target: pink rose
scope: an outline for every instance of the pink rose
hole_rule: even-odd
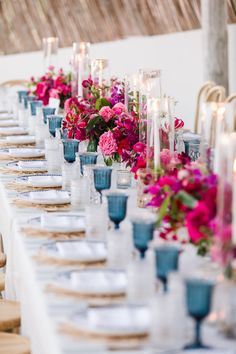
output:
[[[126,107],[125,106],[125,105],[120,102],[119,102],[115,104],[112,109],[113,111],[116,115],[120,115],[122,113],[126,113],[127,111]]]
[[[114,138],[113,133],[110,131],[103,133],[100,137],[99,142],[99,146],[103,155],[106,156],[110,156],[114,153],[117,152],[118,147],[115,139]]]
[[[52,65],[51,64],[48,68],[49,71],[53,71],[55,67]]]
[[[106,122],[107,122],[112,118],[114,117],[114,112],[109,106],[105,106],[101,108],[99,112],[99,114],[105,121]]]

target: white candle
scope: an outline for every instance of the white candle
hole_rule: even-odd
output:
[[[173,97],[169,97],[168,100],[168,109],[170,125],[169,140],[169,146],[171,154],[175,153],[174,152],[174,140],[175,134],[174,123],[174,99]]]
[[[154,104],[153,124],[154,136],[154,169],[156,170],[160,164],[160,143],[159,128],[160,110],[160,101],[159,99],[155,99]]]
[[[81,97],[83,96],[83,88],[82,84],[83,68],[83,59],[82,55],[78,55],[77,57],[78,67],[78,96]]]
[[[217,110],[217,114],[215,118],[216,119],[215,124],[215,129],[213,125],[213,128],[215,132],[215,139],[213,139],[214,147],[214,164],[213,169],[214,173],[219,174],[220,172],[220,137],[224,130],[224,126],[225,120],[224,115],[225,111],[225,107],[221,105]]]

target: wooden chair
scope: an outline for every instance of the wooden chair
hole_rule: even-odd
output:
[[[198,133],[199,118],[201,103],[204,101],[206,101],[206,98],[208,93],[215,85],[215,83],[210,81],[208,82],[206,82],[200,89],[197,98],[197,102],[195,115],[195,119],[194,132],[197,133]]]
[[[19,328],[21,323],[20,318],[20,306],[18,302],[6,300],[4,299],[0,299],[0,332],[11,331]]]
[[[224,102],[226,97],[226,91],[224,87],[222,86],[213,86],[208,92],[206,96],[206,102]]]
[[[0,273],[0,292],[4,291],[5,287],[5,274],[4,273]]]
[[[25,337],[16,334],[6,333],[0,333],[0,354],[30,354],[30,344],[29,340]]]
[[[6,264],[6,255],[2,252],[0,252],[0,268],[3,268]]]
[[[6,87],[22,86],[26,86],[26,85],[28,81],[26,80],[11,80],[7,81],[0,83],[0,87],[1,87],[5,88],[4,87],[8,88]]]

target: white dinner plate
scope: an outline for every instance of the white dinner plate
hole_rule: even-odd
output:
[[[8,136],[3,140],[1,140],[5,143],[9,144],[30,144],[35,143],[35,136],[25,135],[21,135],[17,136],[11,135],[12,136]]]
[[[41,216],[30,219],[27,223],[30,227],[41,231],[42,230],[53,232],[61,233],[78,232],[85,231],[85,217],[80,215],[75,215],[67,214],[69,215],[62,214],[58,215],[46,214],[45,215],[41,215]]]
[[[22,158],[31,158],[42,157],[45,155],[45,151],[43,149],[33,148],[2,148],[4,149],[0,149],[0,155],[9,155],[9,157]]]
[[[71,320],[74,325],[80,329],[93,333],[122,336],[138,335],[143,334],[148,334],[150,330],[151,321],[150,311],[147,306],[129,305],[113,305],[108,306],[93,308],[88,308],[85,312],[81,312],[73,316],[72,316]]]
[[[34,204],[46,204],[51,205],[66,204],[70,203],[70,196],[68,192],[69,191],[55,190],[44,190],[42,191],[23,192],[18,194],[17,199],[26,201],[30,202]]]
[[[0,130],[0,135],[6,136],[13,135],[21,135],[28,134],[28,132],[26,128],[20,127],[1,127]]]
[[[15,179],[16,183],[22,185],[31,187],[42,188],[48,188],[52,187],[53,188],[62,186],[62,177],[61,175],[51,174],[40,175],[36,174],[38,175],[25,176],[21,176]]]
[[[16,171],[32,172],[30,171],[40,172],[47,171],[47,165],[46,160],[27,160],[23,161],[19,161],[9,162],[10,163],[6,164],[6,168]]]
[[[127,287],[127,277],[125,271],[112,269],[85,269],[87,270],[82,270],[67,272],[60,273],[57,278],[58,286],[83,294],[95,294],[99,295],[110,294],[114,295],[117,294],[122,294],[126,293]]]
[[[105,261],[107,258],[107,250],[106,246],[104,242],[94,241],[87,240],[89,241],[69,240],[71,241],[57,241],[43,245],[42,249],[48,256],[52,256],[53,258],[57,258],[69,260],[75,260],[79,262],[94,262]]]
[[[1,120],[0,118],[0,127],[17,127],[18,125],[17,121],[12,119],[3,119]]]

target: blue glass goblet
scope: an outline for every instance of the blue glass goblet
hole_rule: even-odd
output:
[[[36,107],[42,107],[42,101],[38,100],[34,100],[36,101],[31,101],[30,104],[30,108],[31,114],[32,116],[36,116]]]
[[[43,107],[42,112],[43,110],[44,123],[47,124],[47,116],[50,115],[56,114],[55,113],[56,108],[50,107]]]
[[[140,258],[145,258],[145,254],[148,248],[148,244],[153,238],[155,226],[156,222],[152,219],[148,220],[142,220],[135,219],[137,220],[132,220],[133,232],[133,239],[135,247],[140,253]]]
[[[67,162],[72,163],[75,161],[76,157],[76,153],[78,152],[79,146],[79,141],[75,139],[64,139],[63,141],[62,139],[64,152],[64,157]]]
[[[164,290],[164,292],[167,292],[168,288],[168,275],[170,272],[178,270],[179,248],[174,246],[167,245],[163,245],[161,246],[160,246],[155,249],[156,271],[156,276],[160,279],[163,284]]]
[[[29,104],[29,102],[34,101],[35,101],[35,97],[33,96],[23,96],[24,104],[24,108],[27,109]]]
[[[127,195],[123,193],[114,192],[113,194],[112,192],[107,194],[108,206],[108,214],[110,219],[115,225],[115,229],[119,229],[119,224],[124,220],[126,216],[128,195]]]
[[[79,153],[80,163],[80,169],[82,176],[83,174],[83,166],[85,165],[96,164],[97,162],[97,160],[98,154],[94,152],[82,152],[84,153]]]
[[[105,190],[110,189],[111,185],[111,179],[112,169],[108,167],[104,166],[100,166],[102,167],[95,167],[93,170],[94,179],[94,183],[95,189],[99,192],[100,196],[100,201],[102,204],[102,191]]]
[[[212,296],[214,285],[211,281],[203,279],[192,278],[186,280],[186,298],[188,314],[195,319],[195,338],[193,343],[186,346],[185,349],[198,349],[203,348],[207,349],[208,347],[203,344],[201,338],[201,325],[204,318],[208,316],[211,306]]]
[[[21,103],[23,98],[24,96],[25,98],[28,94],[28,91],[26,90],[19,90],[18,92],[17,90],[18,98],[18,102]]]
[[[47,119],[49,124],[49,131],[52,136],[55,137],[56,133],[56,129],[58,128],[60,129],[62,124],[63,116],[59,115],[47,115]]]

